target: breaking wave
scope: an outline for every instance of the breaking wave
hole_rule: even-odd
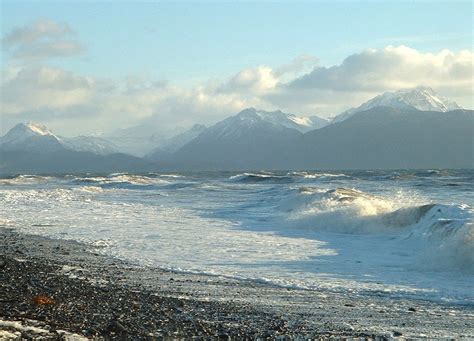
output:
[[[309,179],[328,180],[350,179],[353,177],[342,173],[335,173],[313,172],[309,172],[302,171],[298,172],[291,172],[287,174],[290,176],[297,177],[305,179]]]
[[[350,188],[325,189],[314,187],[302,187],[286,198],[280,201],[279,210],[285,214],[287,224],[293,228],[351,234],[390,234],[394,237],[418,243],[420,258],[435,267],[453,266],[465,270],[474,272],[474,236],[473,209],[468,205],[446,205],[434,203],[424,204],[417,203],[402,196],[388,199]]]
[[[50,176],[28,175],[19,175],[14,177],[4,178],[0,179],[0,185],[29,185],[39,183],[43,183],[48,181],[52,178]]]
[[[291,176],[283,175],[278,175],[268,172],[263,172],[259,173],[244,173],[235,175],[230,177],[229,180],[235,182],[243,182],[248,183],[257,182],[255,183],[262,182],[283,182],[285,183],[292,182]]]
[[[345,174],[339,173],[310,172],[302,171],[293,171],[295,172],[281,173],[264,172],[252,173],[243,173],[235,175],[230,177],[229,180],[234,182],[253,183],[265,182],[278,183],[288,183],[301,181],[306,182],[305,180],[332,180],[330,181],[336,180],[351,179],[351,176]]]
[[[85,177],[77,178],[71,181],[74,185],[95,186],[103,188],[136,189],[145,189],[149,188],[151,189],[158,185],[166,185],[170,184],[170,181],[156,176],[132,175],[126,174],[112,174],[108,176]]]

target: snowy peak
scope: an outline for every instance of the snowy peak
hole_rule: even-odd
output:
[[[383,94],[379,95],[358,107],[350,109],[335,117],[332,121],[333,123],[342,121],[350,117],[357,112],[368,110],[376,107],[383,106],[398,109],[415,109],[423,111],[430,111],[445,112],[463,108],[456,103],[439,95],[432,89],[428,87],[418,87],[411,89],[403,89],[393,92],[386,92]]]
[[[4,136],[0,140],[0,144],[18,144],[23,142],[26,140],[36,136],[49,136],[57,140],[57,138],[48,128],[43,125],[29,121],[27,124],[21,123],[16,125]]]
[[[311,130],[319,128],[327,124],[327,121],[316,117],[302,117],[291,114],[285,113],[279,110],[270,112],[253,108],[248,108],[235,115],[227,118],[219,122],[202,132],[197,138],[203,140],[207,139],[212,140],[223,140],[227,141],[260,136],[265,136],[292,135],[304,133]]]
[[[269,123],[277,127],[281,127],[295,129],[303,133],[324,126],[327,121],[316,116],[310,117],[304,117],[286,113],[279,110],[271,112],[260,110],[253,108],[249,108],[242,111],[235,116],[228,119],[230,123],[236,120],[245,121],[249,124],[256,123],[262,123],[264,122]]]
[[[432,88],[426,87],[418,87],[414,89],[404,89],[391,93],[389,92],[377,97],[380,102],[385,105],[393,103],[394,104],[398,103],[408,105],[422,111],[431,111],[446,112],[452,110],[461,109],[463,108],[456,103],[440,96]]]
[[[41,124],[32,122],[33,121],[30,121],[24,126],[28,129],[33,132],[37,135],[44,135],[42,136],[49,135],[54,135],[47,127]]]

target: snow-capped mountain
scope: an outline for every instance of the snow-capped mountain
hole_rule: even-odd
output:
[[[26,151],[33,151],[43,153],[53,152],[63,150],[70,150],[84,152],[89,152],[100,155],[112,154],[116,152],[116,148],[109,142],[99,138],[94,137],[82,136],[70,138],[61,137],[56,135],[45,126],[41,124],[31,122],[25,123],[20,123],[14,126],[7,134],[0,138],[0,149],[11,151],[19,150]]]
[[[314,129],[321,123],[317,120],[284,113],[280,111],[270,112],[249,108],[206,129],[172,155],[168,161],[192,167],[207,164],[210,168],[225,169],[259,168],[265,162],[271,163],[273,159],[278,158],[278,151],[298,138],[302,136],[304,132]]]
[[[266,135],[274,133],[278,133],[289,130],[303,133],[326,126],[328,121],[317,116],[307,117],[303,117],[278,111],[269,112],[252,108],[248,108],[235,115],[227,118],[202,132],[200,135],[207,138],[218,139],[223,138],[227,140],[238,138],[245,135],[248,135],[249,131],[259,131]]]
[[[416,87],[418,88],[407,89],[403,89],[393,92],[386,92],[368,101],[356,108],[352,108],[334,117],[331,123],[341,122],[358,112],[359,112],[382,106],[398,109],[417,109],[423,111],[428,111],[445,112],[463,108],[456,103],[439,95],[432,89],[428,87]]]
[[[39,152],[43,153],[52,152],[64,149],[64,148],[59,138],[43,125],[31,122],[26,124],[20,123],[14,126],[7,134],[0,138],[0,148],[3,150],[26,150]]]
[[[235,124],[238,126],[252,125],[258,123],[269,123],[277,127],[283,127],[297,130],[303,133],[312,130],[320,128],[326,125],[328,121],[317,116],[307,117],[297,116],[293,114],[285,113],[279,110],[271,112],[260,110],[253,108],[249,108],[242,111],[236,115],[223,121],[231,128]]]
[[[57,138],[52,132],[48,130],[48,128],[40,124],[34,123],[30,121],[26,124],[20,123],[13,127],[7,134],[0,138],[0,144],[16,144],[20,143],[29,138],[36,136],[49,136]]]

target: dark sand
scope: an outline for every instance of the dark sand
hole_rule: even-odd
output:
[[[80,243],[20,234],[12,230],[0,228],[0,338],[78,339],[80,335],[87,338],[168,339],[293,339],[413,339],[418,338],[441,339],[474,339],[474,307],[444,304],[419,300],[397,299],[382,294],[360,295],[347,293],[323,292],[282,288],[260,283],[210,276],[178,273],[142,267],[99,254],[100,250]],[[34,299],[40,295],[52,299],[52,304],[38,304]]]

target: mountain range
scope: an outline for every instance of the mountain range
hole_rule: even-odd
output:
[[[329,121],[315,116],[303,117],[279,111],[270,112],[248,108],[209,127],[197,124],[189,129],[159,140],[142,158],[123,153],[124,149],[118,146],[105,136],[100,138],[84,136],[66,138],[55,135],[44,126],[30,122],[26,124],[18,124],[0,139],[0,173],[80,172],[188,170],[306,169],[441,168],[473,168],[473,154],[474,117],[473,111],[463,109],[457,104],[436,94],[434,90],[424,87],[384,93],[355,108],[349,109]],[[138,126],[130,131],[140,130]]]
[[[62,150],[80,151],[91,152],[95,154],[102,155],[117,153],[117,148],[110,142],[101,138],[84,136],[79,136],[71,138],[66,138],[55,135],[46,126],[33,122],[29,122],[25,124],[20,123],[13,127],[7,134],[0,138],[0,149],[8,151],[35,151],[39,153],[45,153]]]
[[[0,138],[0,173],[13,174],[17,173],[44,174],[82,173],[93,172],[108,172],[113,170],[122,171],[139,171],[147,168],[148,163],[141,159],[118,152],[115,146],[108,141],[100,138],[83,136],[68,138],[61,137],[56,135],[43,125],[31,122],[26,124],[20,123],[13,127],[7,134]]]

